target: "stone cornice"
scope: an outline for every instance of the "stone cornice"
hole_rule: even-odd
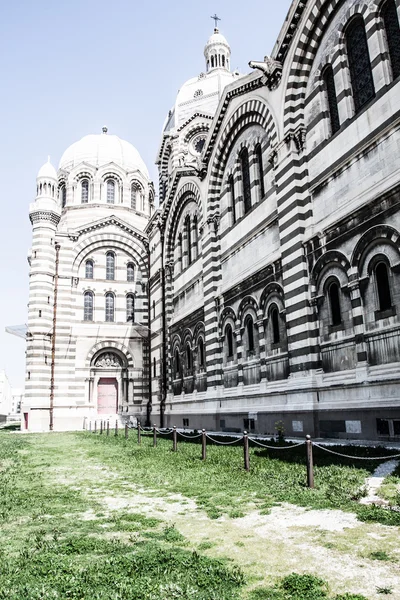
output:
[[[38,210],[33,212],[29,215],[31,223],[34,224],[38,223],[42,221],[49,221],[56,226],[57,226],[60,220],[60,215],[52,211]]]
[[[75,242],[83,235],[97,230],[105,228],[111,225],[115,225],[131,236],[139,240],[147,249],[148,243],[148,239],[146,235],[140,232],[115,216],[113,215],[92,223],[84,227],[68,232],[68,238]]]

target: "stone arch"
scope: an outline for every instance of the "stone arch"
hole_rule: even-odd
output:
[[[360,239],[355,246],[351,260],[352,267],[356,268],[360,276],[363,269],[366,257],[372,247],[380,243],[386,244],[395,249],[400,260],[400,235],[398,231],[392,227],[387,225],[378,225],[368,230]]]
[[[214,157],[211,164],[211,174],[209,186],[210,193],[208,202],[207,213],[218,212],[220,191],[223,181],[225,168],[231,149],[237,138],[243,130],[252,125],[260,125],[266,130],[270,145],[274,148],[278,139],[277,129],[273,117],[266,103],[259,99],[253,98],[245,102],[237,108],[224,128],[214,154]]]
[[[238,312],[238,319],[243,327],[244,323],[244,319],[248,314],[252,314],[255,322],[257,319],[258,305],[256,299],[252,296],[248,295],[242,299],[239,305]]]
[[[260,310],[264,316],[272,298],[279,298],[279,299],[283,308],[284,306],[284,294],[282,286],[276,282],[271,282],[264,288],[261,295],[259,305],[260,303]]]
[[[313,3],[317,10],[310,11],[297,36],[297,46],[292,52],[293,58],[286,85],[284,105],[284,136],[304,125],[304,111],[307,85],[313,62],[321,40],[336,10],[341,4],[342,0],[328,0],[322,4]],[[349,19],[357,12],[363,14],[368,11],[368,5],[358,2],[349,7],[341,34],[343,36],[345,27]]]
[[[178,191],[171,211],[169,203],[165,208],[165,210],[169,210],[168,218],[166,224],[166,256],[168,261],[173,257],[174,249],[174,243],[179,222],[182,214],[188,202],[192,200],[196,203],[198,212],[198,218],[197,223],[199,227],[203,221],[203,213],[200,192],[199,188],[192,182],[188,182]]]
[[[350,263],[346,256],[340,252],[335,250],[331,250],[323,254],[316,262],[314,266],[312,271],[311,278],[312,283],[318,287],[320,283],[320,279],[325,271],[332,266],[336,266],[345,272],[348,277],[350,267]]]
[[[225,327],[228,322],[232,325],[233,325],[233,331],[235,331],[236,327],[236,316],[235,312],[232,307],[229,306],[224,308],[220,316],[219,321],[220,337],[223,337]]]
[[[125,361],[124,367],[130,369],[134,369],[134,362],[133,357],[128,348],[124,344],[110,340],[105,340],[94,345],[89,352],[86,358],[86,368],[91,368],[93,360],[103,352],[101,351],[111,350],[115,350],[118,355],[121,359]]]

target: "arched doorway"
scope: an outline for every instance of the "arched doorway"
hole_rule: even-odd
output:
[[[97,414],[110,416],[114,415],[121,414],[128,402],[128,371],[126,358],[120,351],[113,349],[104,349],[95,354],[91,362],[91,374],[93,398]]]

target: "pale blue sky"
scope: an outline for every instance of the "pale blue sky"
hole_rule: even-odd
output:
[[[25,323],[27,319],[28,285],[27,252],[31,245],[31,229],[28,214],[29,203],[34,200],[36,174],[49,153],[56,169],[63,150],[86,134],[100,132],[103,125],[108,125],[109,131],[133,143],[139,151],[157,186],[157,171],[154,163],[163,122],[180,86],[188,79],[204,70],[203,48],[213,29],[213,21],[209,18],[216,11],[222,20],[218,26],[232,47],[232,68],[248,73],[248,60],[261,60],[265,54],[270,54],[290,5],[289,1],[254,0],[247,2],[236,0],[203,0],[198,2],[177,0],[148,2],[132,0],[19,0],[10,3],[3,0],[0,4],[0,69],[2,85],[0,108],[2,130],[0,151],[1,199],[2,215],[0,241],[2,261],[2,286],[0,320],[0,369],[4,367],[13,386],[24,386],[25,341],[4,333],[4,326]]]

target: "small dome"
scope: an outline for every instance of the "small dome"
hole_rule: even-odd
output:
[[[103,133],[98,135],[94,134],[88,135],[71,145],[64,153],[60,161],[58,168],[69,171],[83,162],[85,162],[96,167],[100,167],[113,162],[126,171],[130,171],[139,170],[143,175],[149,179],[149,174],[146,166],[139,153],[133,145],[115,135],[111,135],[107,134],[107,128],[103,128]]]
[[[47,162],[41,167],[38,173],[37,178],[50,178],[56,180],[57,180],[57,174],[56,170],[52,164],[50,162],[50,157],[49,157]]]
[[[215,28],[213,33],[208,40],[205,48],[207,49],[210,46],[216,44],[221,45],[225,45],[230,51],[230,47],[224,35],[221,34],[217,28]]]

